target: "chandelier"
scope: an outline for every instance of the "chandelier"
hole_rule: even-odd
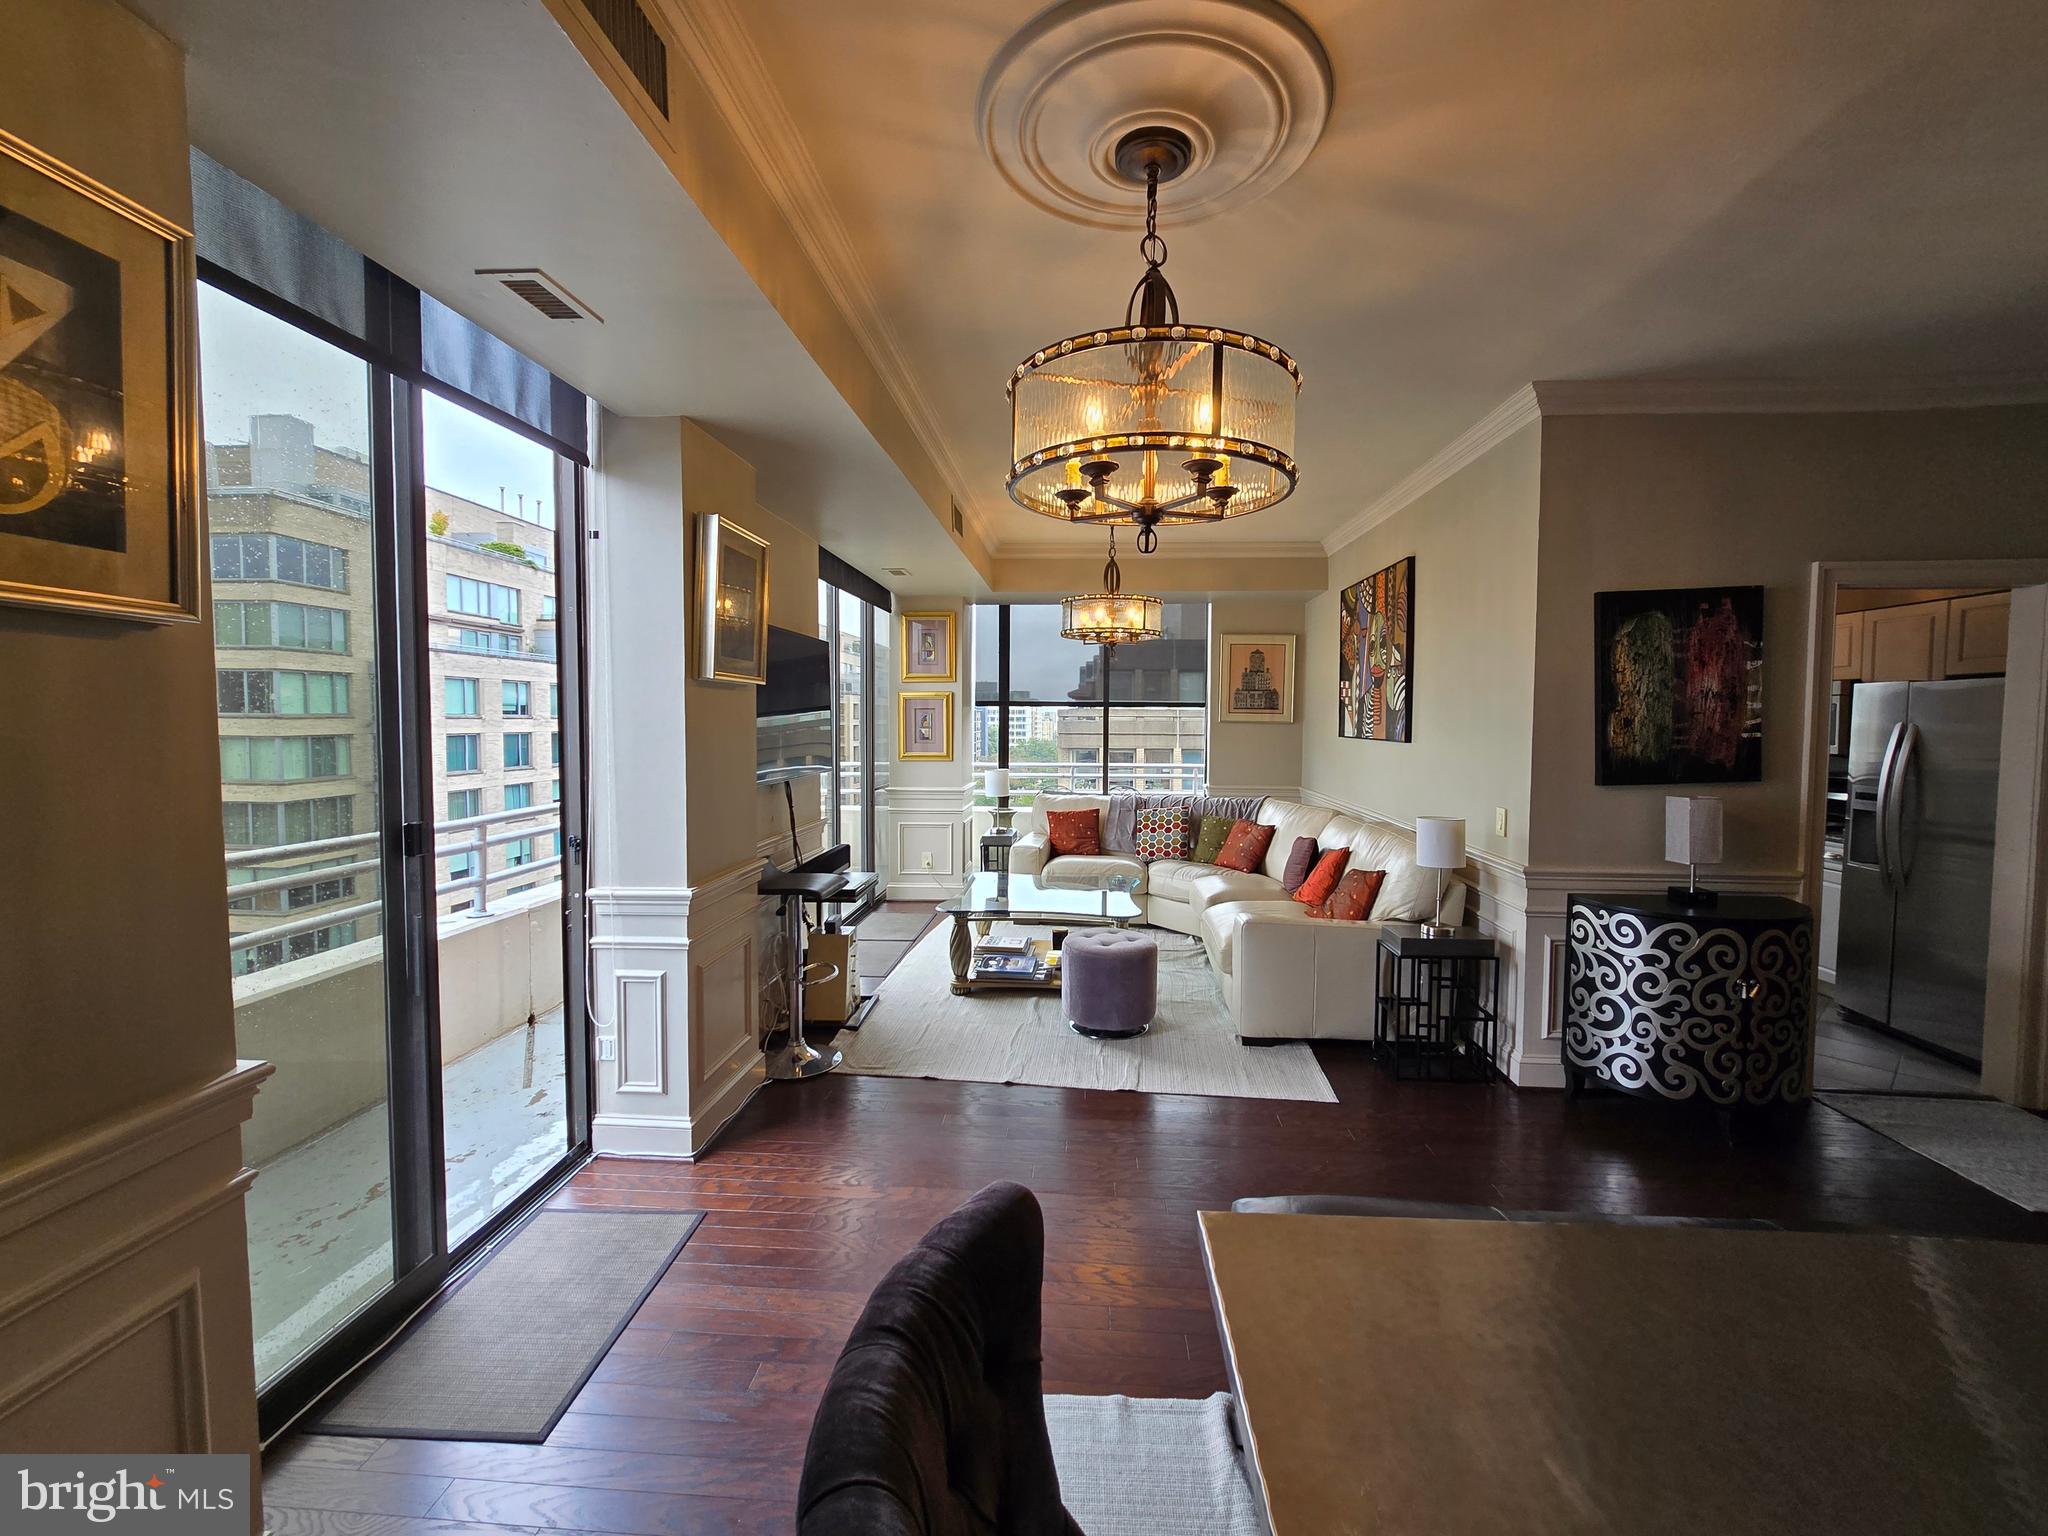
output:
[[[1137,525],[1140,552],[1156,549],[1158,525],[1214,522],[1262,510],[1292,494],[1298,473],[1292,454],[1300,370],[1281,347],[1240,330],[1184,323],[1163,269],[1168,249],[1156,230],[1158,186],[1184,172],[1192,156],[1191,140],[1177,129],[1137,129],[1118,140],[1114,160],[1120,173],[1146,186],[1146,221],[1140,251],[1146,264],[1120,325],[1066,338],[1033,353],[1015,368],[1005,388],[1012,410],[1013,462],[1006,482],[1013,500],[1029,511],[1071,522]]]
[[[1163,606],[1159,597],[1125,593],[1120,590],[1120,574],[1115,551],[1115,524],[1111,525],[1108,557],[1103,574],[1103,591],[1067,597],[1062,603],[1062,637],[1104,647],[1163,636]]]

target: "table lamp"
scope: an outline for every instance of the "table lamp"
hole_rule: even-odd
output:
[[[1009,805],[1010,787],[1010,773],[1007,768],[995,767],[985,770],[984,785],[986,794],[996,803],[992,813],[992,820],[999,829],[1007,830],[1015,813]]]
[[[1458,930],[1441,922],[1444,871],[1462,869],[1466,861],[1465,821],[1461,818],[1419,817],[1416,823],[1417,866],[1437,871],[1437,889],[1432,921],[1419,926],[1424,937],[1441,938],[1454,936]]]
[[[1688,885],[1668,887],[1667,894],[1672,901],[1691,907],[1711,907],[1717,903],[1717,893],[1697,887],[1697,865],[1719,863],[1723,856],[1723,804],[1719,798],[1699,796],[1668,796],[1666,800],[1665,861],[1685,864],[1688,868]]]

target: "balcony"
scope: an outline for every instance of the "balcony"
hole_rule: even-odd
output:
[[[238,1054],[276,1064],[244,1132],[244,1158],[259,1174],[247,1202],[259,1378],[268,1379],[385,1287],[392,1278],[385,945],[382,934],[238,976],[234,984]],[[437,896],[472,904],[437,918],[442,1032],[442,1089],[449,1240],[459,1243],[565,1152],[562,893],[559,856],[490,871],[485,851],[531,840],[544,847],[559,829],[558,809],[551,806],[465,818],[436,825],[438,862],[468,849],[472,874],[439,882]],[[336,859],[321,875],[355,874],[372,890],[377,869],[376,833],[233,853],[230,868]],[[378,918],[382,903],[370,899],[325,909],[230,937],[230,948],[241,952],[348,921]],[[235,899],[307,881],[301,874],[229,886]]]

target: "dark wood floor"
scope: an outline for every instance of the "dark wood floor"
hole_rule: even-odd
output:
[[[666,1535],[788,1531],[807,1425],[835,1354],[872,1285],[926,1227],[987,1181],[1012,1178],[1036,1190],[1046,1210],[1045,1348],[1048,1391],[1198,1397],[1225,1385],[1201,1267],[1194,1214],[1252,1193],[1353,1192],[1531,1208],[1824,1220],[1935,1234],[2044,1238],[2048,1224],[1833,1111],[1816,1107],[1786,1143],[1730,1147],[1714,1123],[1611,1097],[1568,1104],[1560,1093],[1388,1082],[1355,1046],[1317,1048],[1338,1104],[1209,1099],[835,1076],[766,1090],[696,1165],[603,1159],[580,1172],[554,1205],[705,1210],[706,1219],[544,1446],[300,1438],[278,1447],[265,1469],[271,1530],[283,1536],[495,1536],[505,1528]]]

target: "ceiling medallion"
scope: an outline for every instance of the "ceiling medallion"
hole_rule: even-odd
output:
[[[1158,525],[1215,522],[1274,506],[1293,492],[1298,474],[1292,454],[1300,370],[1278,345],[1239,330],[1185,323],[1163,270],[1168,248],[1156,230],[1158,187],[1184,172],[1194,152],[1186,134],[1167,126],[1133,129],[1114,148],[1119,173],[1146,187],[1145,233],[1139,247],[1146,264],[1121,324],[1070,337],[1037,350],[1015,368],[1006,384],[1012,412],[1013,462],[1006,482],[1013,500],[1029,511],[1071,522],[1137,525],[1140,553],[1156,549]]]
[[[1109,556],[1103,572],[1103,591],[1070,596],[1062,601],[1062,637],[1084,643],[1112,647],[1118,644],[1162,637],[1163,633],[1163,605],[1161,599],[1150,595],[1122,593],[1115,549],[1115,525],[1110,528]]]

